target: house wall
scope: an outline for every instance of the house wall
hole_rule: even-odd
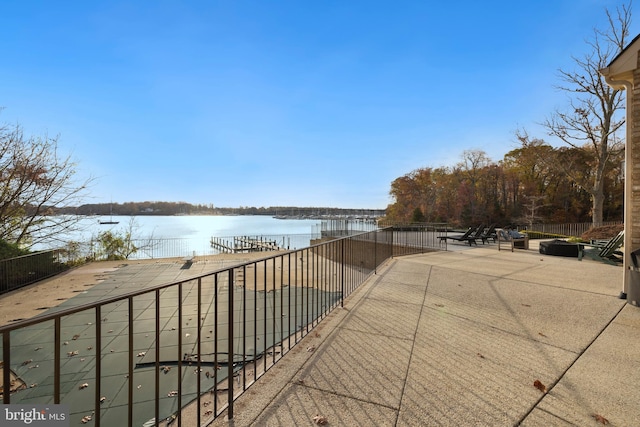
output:
[[[636,67],[633,71],[632,93],[627,93],[627,121],[625,163],[625,218],[624,265],[625,273],[623,291],[629,295],[631,280],[630,270],[632,265],[630,253],[640,248],[640,55],[638,55]]]
[[[624,271],[623,291],[627,298],[627,303],[640,307],[640,269],[635,270],[632,260],[631,253],[640,249],[640,34],[607,66],[599,71],[609,85],[614,88],[627,91],[626,96],[625,181],[624,204]]]

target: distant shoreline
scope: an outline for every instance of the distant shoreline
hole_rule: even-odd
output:
[[[297,218],[316,219],[354,217],[362,217],[377,218],[386,215],[386,209],[367,209],[316,207],[289,207],[285,206],[267,207],[251,207],[229,208],[183,203],[157,202],[129,202],[121,204],[117,203],[89,204],[59,208],[51,208],[52,215],[112,216],[172,216],[199,215],[222,216],[268,216],[291,219]]]

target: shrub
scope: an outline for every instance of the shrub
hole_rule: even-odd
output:
[[[7,259],[16,257],[28,254],[29,252],[28,250],[20,248],[19,245],[7,242],[7,241],[0,239],[0,259]]]

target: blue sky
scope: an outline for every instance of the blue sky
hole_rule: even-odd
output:
[[[584,54],[595,27],[606,28],[605,7],[614,10],[621,2],[603,0],[479,1],[436,2],[426,1],[277,0],[227,1],[54,1],[4,0],[0,7],[0,122],[23,125],[26,134],[59,136],[59,152],[73,156],[80,177],[93,176],[96,180],[86,202],[182,201],[228,207],[292,205],[355,208],[385,208],[391,201],[389,193],[391,181],[417,168],[455,165],[467,149],[482,149],[496,162],[517,146],[513,132],[524,128],[533,136],[546,137],[539,123],[556,109],[567,105],[566,95],[556,90],[559,69],[572,69],[572,57]],[[634,22],[631,37],[640,29]]]

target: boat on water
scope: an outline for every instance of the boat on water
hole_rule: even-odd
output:
[[[112,225],[117,224],[120,222],[118,221],[114,221],[113,218],[112,210],[112,206],[110,206],[110,219],[107,221],[98,220],[101,225]]]

